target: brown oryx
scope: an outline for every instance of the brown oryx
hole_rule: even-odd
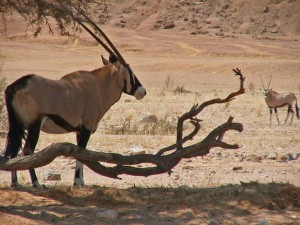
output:
[[[270,110],[270,120],[269,124],[271,124],[272,116],[272,109],[274,109],[277,119],[277,123],[280,124],[278,116],[278,113],[277,108],[282,107],[287,105],[288,107],[287,116],[283,124],[285,124],[287,121],[289,117],[290,113],[292,113],[290,124],[292,124],[293,119],[294,115],[294,111],[293,106],[295,106],[296,114],[296,115],[299,120],[299,109],[297,104],[297,100],[296,96],[292,93],[278,93],[274,91],[271,89],[269,89],[272,77],[271,75],[267,89],[264,86],[264,84],[262,79],[260,76],[262,84],[264,90],[263,91],[263,95],[264,93],[265,100]]]
[[[22,139],[26,140],[22,150],[24,155],[33,154],[41,130],[47,133],[60,134],[71,132],[76,132],[77,145],[85,148],[92,133],[96,131],[99,122],[110,108],[114,104],[120,99],[122,92],[133,96],[137,99],[141,99],[146,95],[146,91],[137,78],[130,67],[123,58],[119,52],[99,27],[86,17],[93,26],[106,39],[107,45],[77,18],[76,20],[82,26],[107,50],[110,55],[109,61],[102,57],[103,67],[90,71],[78,71],[68,74],[57,80],[48,79],[34,74],[30,74],[22,77],[11,84],[6,88],[5,93],[6,106],[8,114],[9,130],[7,136],[5,151],[5,156],[11,158],[16,157],[22,146]],[[80,187],[84,185],[83,176],[83,166],[81,162],[76,161],[76,166],[74,180],[74,185]],[[29,170],[33,186],[39,188],[43,188],[39,183],[34,169]],[[16,171],[12,171],[12,186],[17,186],[18,184]]]

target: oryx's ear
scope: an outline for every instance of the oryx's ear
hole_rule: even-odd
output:
[[[109,58],[109,62],[113,64],[118,61],[118,57],[117,59],[116,55],[112,54],[110,54]]]
[[[102,61],[104,65],[107,65],[111,63],[101,55]]]

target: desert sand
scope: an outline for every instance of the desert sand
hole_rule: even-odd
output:
[[[279,92],[294,92],[300,103],[300,36],[294,33],[288,36],[268,34],[264,37],[259,37],[248,34],[223,35],[205,34],[190,34],[190,30],[162,29],[154,30],[148,29],[151,23],[137,27],[133,24],[120,28],[112,18],[103,28],[121,52],[147,90],[147,96],[139,102],[130,96],[123,94],[119,102],[114,105],[102,120],[96,133],[91,136],[87,149],[96,151],[125,153],[132,148],[141,148],[147,153],[155,153],[160,149],[173,143],[176,137],[175,133],[137,134],[113,134],[111,130],[117,130],[129,117],[133,125],[138,125],[143,118],[152,115],[176,123],[176,118],[188,110],[196,103],[201,103],[210,99],[226,97],[230,93],[238,89],[240,83],[231,70],[237,67],[241,69],[246,79],[245,83],[246,93],[228,104],[208,107],[197,117],[203,120],[201,130],[194,140],[185,145],[203,140],[212,129],[225,122],[230,116],[245,126],[242,133],[230,132],[223,138],[229,143],[238,143],[241,147],[237,150],[224,150],[216,147],[207,156],[184,160],[175,167],[171,176],[164,174],[145,178],[139,177],[121,176],[121,181],[100,176],[85,167],[84,174],[86,186],[82,189],[72,189],[75,160],[70,158],[59,157],[50,164],[37,169],[39,180],[45,187],[45,191],[38,191],[31,187],[28,171],[21,171],[19,177],[21,188],[17,190],[10,188],[10,172],[0,171],[0,214],[1,224],[174,224],[300,224],[300,138],[299,134],[300,122],[296,117],[291,125],[277,125],[273,114],[273,123],[269,125],[269,112],[262,94],[261,75],[266,86],[272,76],[270,87]],[[33,73],[53,79],[58,79],[65,74],[78,70],[92,70],[102,66],[101,54],[107,57],[107,53],[85,33],[80,34],[81,39],[74,40],[50,35],[46,33],[35,39],[31,37],[24,38],[22,29],[13,29],[8,32],[8,38],[0,40],[0,54],[4,56],[1,74],[9,83],[26,74]],[[75,134],[61,135],[50,135],[42,132],[36,152],[55,142],[75,142]],[[43,179],[48,172],[61,174],[61,180],[51,181]],[[279,110],[280,121],[286,118],[286,107]],[[5,130],[0,140],[1,150],[5,145]],[[14,28],[22,27],[22,21],[11,23]],[[114,213],[110,219],[102,215],[110,210]],[[178,86],[184,89],[185,93],[173,93]]]

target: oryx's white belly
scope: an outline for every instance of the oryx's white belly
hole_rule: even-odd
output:
[[[41,129],[44,132],[52,134],[62,134],[72,132],[74,131],[72,131],[67,130],[61,126],[57,124],[53,121],[47,117],[44,117],[42,122]]]

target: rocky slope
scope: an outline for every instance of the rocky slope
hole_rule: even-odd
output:
[[[254,0],[250,1],[244,0],[179,0],[172,1],[162,0],[109,0],[99,8],[95,8],[95,13],[98,17],[98,23],[107,23],[114,26],[137,29],[138,30],[149,30],[172,29],[178,31],[185,32],[194,35],[236,36],[246,34],[255,37],[267,37],[272,38],[297,36],[300,35],[300,1],[296,0]]]

